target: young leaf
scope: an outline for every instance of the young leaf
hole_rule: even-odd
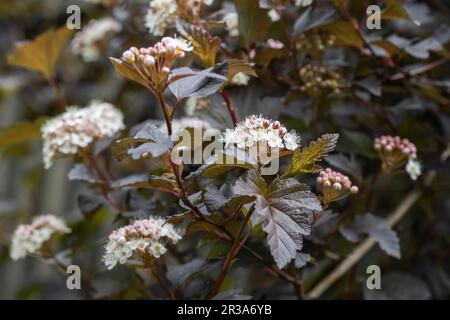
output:
[[[132,66],[119,59],[112,57],[109,58],[114,67],[116,72],[121,76],[128,79],[138,83],[146,87],[150,86],[149,85],[149,81],[142,75]]]
[[[229,183],[225,183],[219,190],[215,185],[208,185],[205,187],[206,191],[204,194],[204,198],[205,204],[210,212],[216,211],[226,206],[233,194],[233,192]]]
[[[211,67],[215,64],[217,52],[219,51],[221,41],[219,37],[213,36],[205,29],[203,27],[187,23],[183,24],[177,21],[176,25],[177,29],[181,35],[185,38],[190,41],[194,49],[193,51],[202,61],[205,67]]]
[[[387,20],[406,20],[411,21],[411,19],[408,13],[401,3],[397,0],[385,0],[387,7],[381,14],[381,18]]]
[[[34,40],[20,44],[16,47],[15,51],[8,55],[7,60],[7,64],[19,66],[41,73],[45,77],[49,79],[53,77],[56,62],[66,42],[72,34],[72,30],[70,30],[65,26],[56,29],[52,28],[37,36]]]
[[[306,185],[300,183],[294,179],[283,179],[277,178],[268,186],[259,173],[254,170],[248,170],[245,175],[238,179],[233,192],[237,195],[249,195],[255,197],[255,211],[251,219],[253,225],[263,224],[263,229],[267,234],[267,243],[278,267],[282,268],[298,255],[296,253],[302,249],[303,241],[303,235],[309,235],[311,230],[312,210],[323,210],[319,201]]]
[[[255,71],[251,65],[247,60],[233,59],[227,61],[228,70],[227,75],[228,80],[231,81],[236,74],[240,72],[241,72],[254,77],[258,77]]]
[[[387,254],[400,260],[400,248],[398,236],[391,228],[385,220],[375,216],[370,213],[365,213],[365,214],[357,216],[354,221],[350,226],[341,226],[340,231],[343,236],[350,241],[355,242],[359,241],[363,233],[368,234],[373,237]]]
[[[316,163],[323,159],[329,153],[333,151],[336,145],[339,134],[325,134],[315,141],[311,142],[308,147],[303,148],[295,150],[293,155],[291,161],[290,167],[285,175],[287,177],[294,176],[300,173],[313,173],[318,171],[322,168]]]

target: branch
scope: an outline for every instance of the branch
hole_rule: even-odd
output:
[[[369,236],[352,251],[330,274],[321,281],[309,292],[307,296],[312,299],[318,298],[330,287],[353,267],[363,256],[369,252],[372,247],[377,243],[373,238]],[[389,215],[387,219],[388,223],[392,228],[410,209],[422,195],[423,191],[419,189],[414,189],[402,201],[391,215]],[[425,186],[430,185],[436,173],[435,171],[430,171],[425,178]]]

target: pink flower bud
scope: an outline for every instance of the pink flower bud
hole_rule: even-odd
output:
[[[135,60],[135,56],[132,51],[129,50],[125,51],[122,55],[122,60],[128,63],[133,63]]]
[[[357,192],[358,194],[359,188],[356,186],[352,186],[350,189],[350,193],[356,194]]]
[[[155,64],[155,60],[153,56],[149,55],[148,55],[144,58],[143,62],[145,66],[150,67],[154,65]]]

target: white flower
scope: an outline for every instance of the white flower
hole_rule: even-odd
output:
[[[295,5],[298,6],[306,7],[312,4],[313,2],[313,0],[295,0]]]
[[[105,253],[103,257],[103,261],[109,270],[113,268],[119,263],[124,265],[131,258],[139,260],[145,263],[149,259],[158,258],[167,251],[165,244],[169,241],[175,245],[182,237],[180,233],[172,224],[167,222],[164,218],[156,217],[150,217],[147,219],[136,220],[131,224],[113,231],[110,235],[107,243],[105,247]]]
[[[166,48],[173,51],[181,51],[188,52],[193,50],[193,47],[192,47],[190,42],[182,38],[178,38],[164,37],[161,41]]]
[[[16,229],[12,238],[12,241],[10,249],[10,255],[11,259],[16,260],[23,258],[28,254],[36,253],[42,246],[45,242],[49,240],[54,233],[69,233],[72,231],[68,228],[63,220],[53,215],[43,215],[35,218],[31,224],[27,224],[21,225]]]
[[[145,17],[145,25],[149,30],[150,33],[156,36],[160,36],[164,34],[165,29],[170,25],[174,23],[178,17],[178,8],[176,0],[152,0],[149,5],[149,8]]]
[[[226,27],[226,29],[231,37],[237,37],[239,34],[239,18],[237,13],[235,12],[230,12],[226,14],[225,15],[223,19],[225,23]]]
[[[248,83],[250,79],[250,76],[245,73],[241,72],[238,72],[238,73],[234,75],[231,81],[231,83],[237,85],[241,85],[246,86]]]
[[[298,148],[299,146],[298,141],[300,140],[296,133],[293,131],[291,131],[291,132],[284,135],[283,138],[286,149],[290,150],[294,150]]]
[[[104,102],[96,101],[92,101],[88,107],[80,109],[76,107],[69,107],[67,111],[60,115],[47,121],[42,127],[41,131],[43,142],[43,152],[44,164],[46,169],[50,168],[55,157],[75,155],[86,148],[97,139],[108,137],[112,136],[125,127],[123,121],[123,114],[111,104]]]
[[[405,168],[407,172],[412,180],[417,180],[417,178],[421,175],[422,171],[422,167],[419,161],[413,160],[410,159],[407,163]]]
[[[253,115],[248,117],[237,125],[234,129],[226,129],[219,140],[225,143],[225,148],[236,145],[240,149],[246,150],[251,147],[257,144],[266,143],[271,148],[294,150],[299,147],[299,138],[294,131],[288,132],[286,128],[279,122],[264,118],[260,116]]]
[[[77,32],[71,44],[71,46],[73,53],[81,55],[84,61],[89,62],[97,60],[100,56],[101,52],[101,44],[113,34],[119,32],[121,29],[121,25],[114,19],[108,17],[97,20],[91,20],[81,31]]]
[[[271,21],[274,22],[275,22],[280,20],[280,16],[276,10],[275,9],[271,9],[268,13],[268,15]]]

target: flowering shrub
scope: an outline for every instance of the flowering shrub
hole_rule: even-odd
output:
[[[225,299],[254,298],[447,298],[450,288],[435,283],[448,283],[448,173],[449,139],[448,32],[448,21],[440,12],[441,4],[410,1],[376,1],[382,8],[382,30],[371,29],[364,5],[359,1],[291,0],[188,0],[110,1],[90,0],[83,3],[83,28],[74,32],[63,26],[38,33],[29,12],[23,26],[7,18],[8,35],[26,35],[30,40],[7,48],[5,76],[0,82],[3,124],[24,117],[0,130],[0,147],[6,159],[22,157],[22,161],[0,162],[0,170],[10,181],[0,188],[0,246],[19,266],[45,260],[63,271],[74,263],[82,269],[82,290],[70,293],[70,297],[83,298]],[[394,284],[373,292],[366,287],[367,266],[376,264]],[[408,288],[398,296],[390,290],[394,287]],[[43,291],[38,297],[53,298],[52,294]],[[426,18],[421,11],[433,12],[433,18]],[[37,216],[42,211],[58,215]],[[50,276],[48,281],[61,281]]]

